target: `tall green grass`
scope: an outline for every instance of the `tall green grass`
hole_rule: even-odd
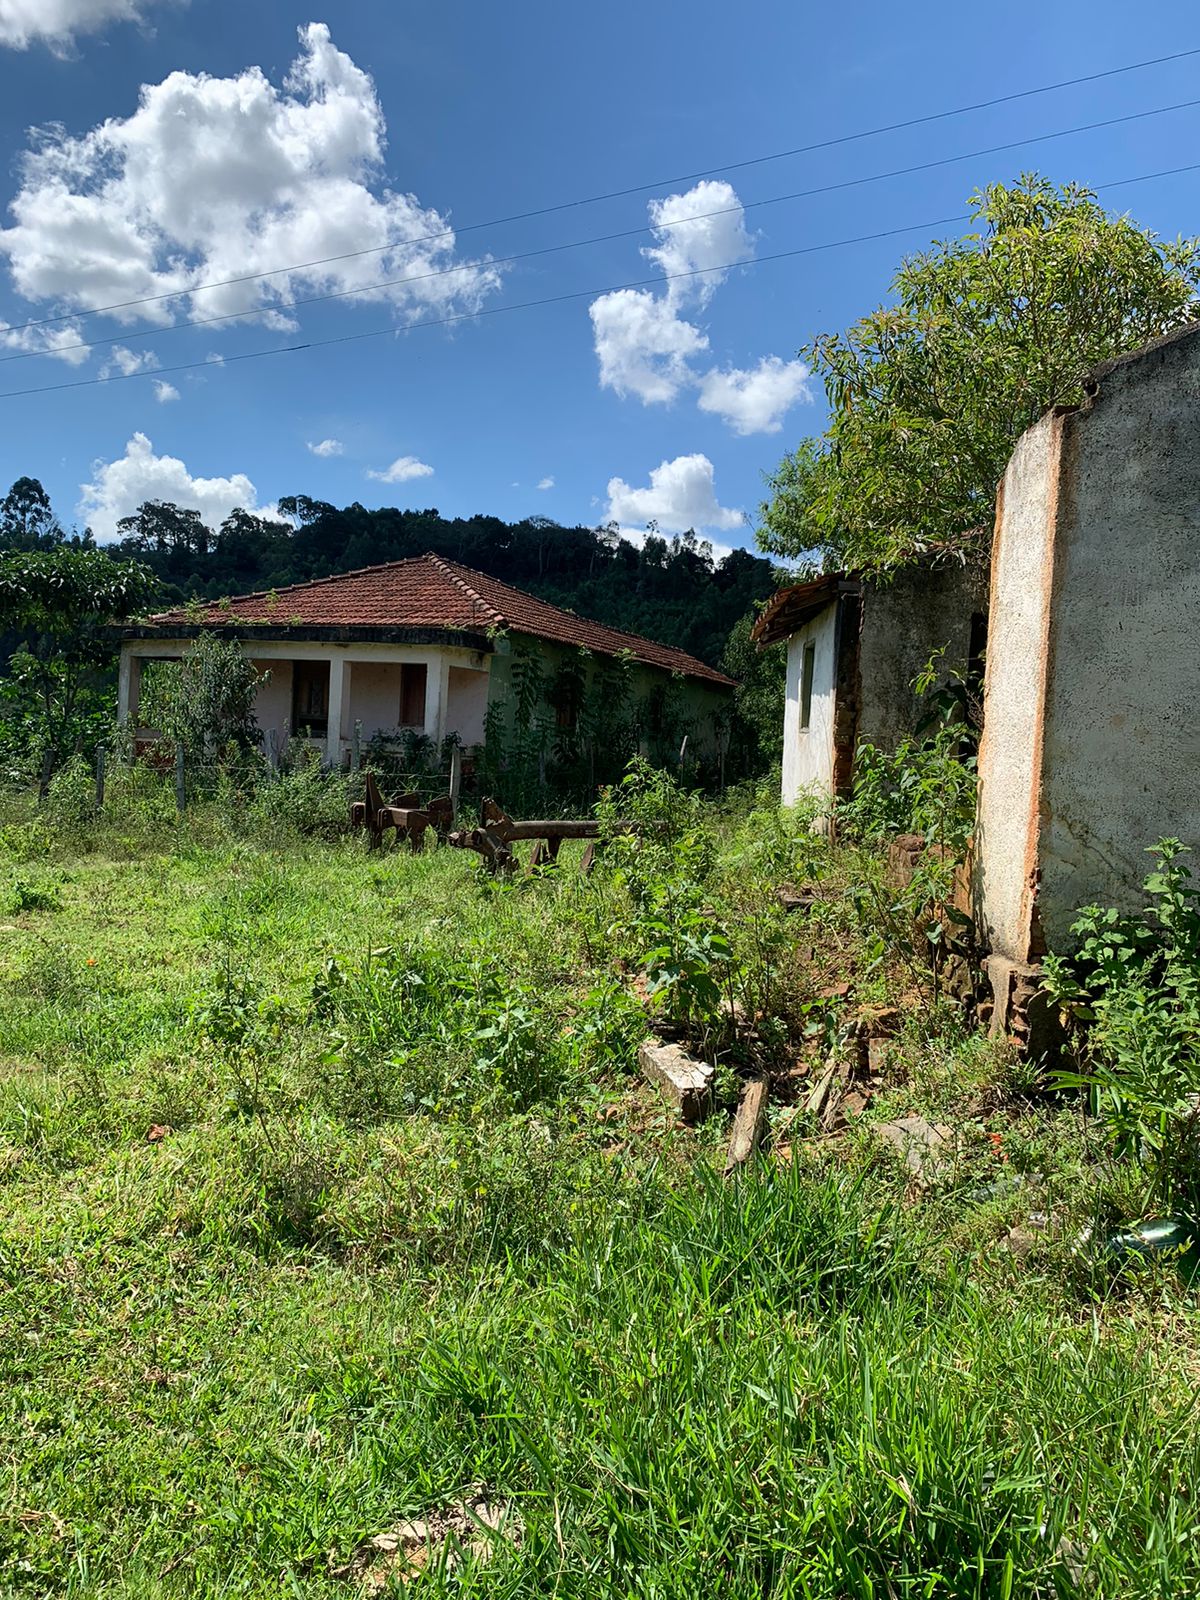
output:
[[[1051,1186],[1065,1243],[1017,1265],[988,1251],[994,1229],[1029,1212],[1031,1198],[987,1200],[983,1170],[918,1203],[864,1135],[841,1149],[798,1141],[726,1185],[716,1174],[724,1127],[680,1130],[635,1073],[644,1013],[629,997],[631,907],[614,880],[562,871],[497,888],[452,851],[418,857],[246,826],[218,805],[175,821],[150,790],[81,837],[66,823],[15,805],[0,818],[0,876],[54,887],[0,918],[0,1595],[122,1597],[348,1595],[332,1571],[366,1538],[483,1485],[512,1504],[524,1533],[490,1560],[431,1570],[412,1592],[468,1596],[726,1597],[1104,1596],[1130,1600],[1200,1593],[1194,1308],[1149,1286],[1097,1298],[1067,1248],[1095,1180],[1055,1118],[1031,1108],[1004,1133],[1023,1181]],[[863,994],[886,998],[889,981],[843,893],[854,863],[773,816],[736,831],[705,814],[716,835],[701,902],[727,925],[755,1009],[770,1001],[795,1040],[839,1023],[820,991],[851,960]],[[987,1047],[931,1011],[918,1013],[898,1047],[915,1069],[892,1097],[983,1092]],[[802,932],[783,922],[772,891],[783,876],[829,889]]]

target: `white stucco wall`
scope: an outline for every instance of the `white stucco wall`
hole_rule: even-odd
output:
[[[257,672],[270,674],[269,682],[261,686],[256,697],[256,714],[260,727],[264,730],[274,727],[282,747],[283,729],[291,718],[293,682],[292,664],[290,660],[268,660],[256,657],[253,662]]]
[[[489,673],[452,666],[449,672],[448,702],[446,717],[446,732],[457,734],[462,745],[466,747],[481,744],[484,738],[489,686]]]
[[[837,617],[838,607],[835,601],[788,640],[786,696],[785,704],[782,797],[784,805],[794,805],[804,793],[814,793],[822,799],[832,798],[834,781],[834,729]],[[810,644],[815,647],[809,728],[800,728],[804,648]]]
[[[349,689],[348,722],[351,732],[355,721],[361,721],[364,737],[369,739],[377,730],[395,730],[400,724],[401,667],[399,663],[388,661],[356,661],[351,664]]]
[[[994,543],[983,730],[979,759],[979,794],[975,846],[975,893],[979,918],[989,948],[1016,961],[1028,961],[1036,871],[1037,821],[1041,772],[1040,710],[1044,694],[1061,421],[1051,413],[1025,433],[1015,449],[1001,486]]]

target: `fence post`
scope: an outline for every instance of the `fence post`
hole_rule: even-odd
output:
[[[278,773],[280,756],[277,730],[273,727],[267,730],[266,741],[268,762],[273,772]]]
[[[106,754],[105,747],[101,745],[97,747],[95,762],[95,801],[97,812],[103,809],[105,790]]]
[[[452,748],[450,766],[449,789],[452,817],[456,817],[461,783],[461,750],[457,745]]]
[[[186,808],[185,765],[185,752],[181,743],[177,745],[175,763],[175,793],[178,812],[182,814]]]
[[[354,724],[351,753],[351,771],[356,772],[360,769],[361,761],[361,749],[362,723],[361,719],[356,719]]]

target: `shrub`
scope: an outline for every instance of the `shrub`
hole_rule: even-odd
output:
[[[329,838],[345,832],[349,825],[349,811],[352,798],[358,798],[357,781],[354,775],[324,770],[318,751],[308,746],[289,768],[282,771],[273,779],[264,778],[257,786],[247,810],[249,821],[268,832],[282,828],[304,834]]]
[[[1137,1160],[1145,1170],[1153,1200],[1196,1209],[1200,1193],[1200,894],[1191,884],[1191,873],[1180,857],[1187,853],[1178,840],[1164,839],[1151,850],[1158,864],[1144,880],[1149,902],[1138,916],[1123,916],[1114,909],[1085,908],[1071,929],[1081,943],[1072,961],[1051,954],[1045,961],[1046,984],[1051,996],[1081,1027],[1080,1065],[1057,1075],[1062,1086],[1084,1088],[1109,1128],[1118,1151]]]
[[[214,634],[201,633],[185,656],[179,662],[155,663],[147,672],[142,695],[142,719],[189,752],[211,758],[231,743],[243,748],[255,748],[262,740],[252,708],[259,688],[266,680],[234,640],[223,640]]]
[[[913,833],[948,849],[957,859],[963,856],[975,823],[976,763],[974,755],[964,754],[959,730],[944,726],[922,743],[908,738],[891,754],[869,744],[860,745],[856,755],[852,798],[838,810],[839,823],[848,836],[875,843],[892,834]]]

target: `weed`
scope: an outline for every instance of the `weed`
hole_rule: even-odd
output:
[[[1196,1216],[1200,1198],[1200,894],[1192,886],[1181,843],[1169,838],[1153,848],[1157,864],[1144,880],[1148,904],[1139,916],[1124,916],[1112,909],[1087,908],[1071,929],[1079,945],[1073,960],[1050,956],[1045,963],[1047,991],[1080,1025],[1080,1067],[1056,1074],[1062,1087],[1083,1088],[1111,1131],[1117,1150],[1138,1160],[1146,1170],[1151,1204],[1185,1206]]]

